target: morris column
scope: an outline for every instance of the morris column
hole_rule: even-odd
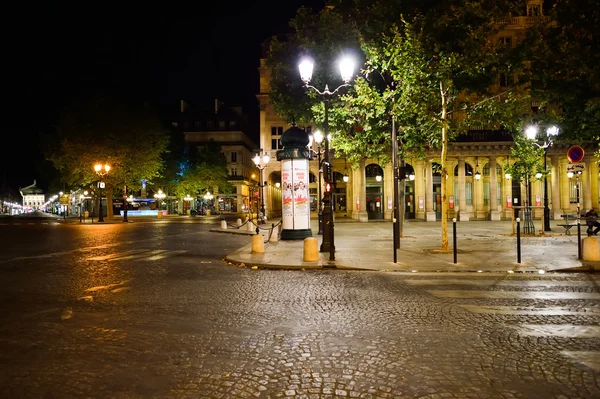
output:
[[[309,136],[305,131],[293,125],[290,129],[284,132],[281,138],[282,150],[276,151],[277,160],[281,162],[282,206],[282,227],[281,240],[302,240],[308,237],[312,237],[312,232],[310,224],[309,168],[309,162],[312,158],[312,152],[307,146],[309,142]]]

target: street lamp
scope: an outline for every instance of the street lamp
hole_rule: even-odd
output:
[[[544,231],[551,231],[550,224],[550,211],[548,205],[548,196],[547,173],[547,148],[553,145],[553,137],[559,135],[559,128],[555,126],[551,126],[546,129],[546,140],[541,144],[535,141],[537,137],[538,131],[537,126],[529,126],[526,130],[526,137],[534,143],[535,145],[544,150],[544,220]]]
[[[193,199],[194,198],[188,195],[190,194],[186,194],[184,198],[183,199],[188,202],[188,208],[187,212],[189,212],[190,216],[193,216],[191,212],[191,205],[190,203]]]
[[[270,156],[261,149],[259,153],[257,153],[253,159],[253,161],[259,170],[259,181],[258,185],[260,188],[259,194],[260,192],[261,212],[262,216],[257,215],[257,224],[264,224],[266,216],[265,214],[264,197],[263,189],[266,185],[266,181],[263,182],[263,171],[267,165],[270,160]]]
[[[340,60],[339,65],[341,77],[344,83],[336,88],[334,91],[330,91],[327,84],[322,92],[316,88],[309,84],[312,77],[314,63],[312,59],[305,59],[300,62],[299,69],[301,79],[304,83],[304,87],[309,88],[313,90],[320,95],[324,103],[324,124],[323,122],[324,136],[326,137],[324,149],[325,155],[323,162],[327,165],[331,165],[329,158],[329,149],[330,141],[328,125],[329,100],[342,88],[348,86],[354,72],[354,61],[348,57],[345,57]],[[329,251],[329,261],[335,261],[334,228],[333,214],[332,210],[333,194],[332,190],[329,190],[323,198],[324,207],[323,212],[323,239],[320,251],[323,252]],[[325,181],[331,185],[333,182],[332,169],[327,166],[325,177]]]
[[[324,152],[320,149],[324,138],[323,134],[320,130],[316,130],[313,134],[313,138],[317,146],[318,170],[318,196],[317,200],[318,220],[318,235],[323,235],[322,207],[321,192],[322,168],[322,163],[321,156]]]
[[[102,165],[101,163],[98,163],[93,166],[95,171],[99,177],[99,181],[98,186],[100,189],[99,212],[98,222],[104,222],[103,208],[102,199],[102,190],[105,186],[104,182],[101,181],[102,177],[106,175],[110,171],[111,167],[107,164]]]
[[[153,196],[156,198],[157,208],[157,216],[158,218],[162,218],[163,217],[162,210],[160,209],[162,206],[162,201],[166,196],[167,195],[161,191],[163,190],[159,189],[158,192]]]

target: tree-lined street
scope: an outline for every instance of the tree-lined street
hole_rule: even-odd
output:
[[[248,237],[209,232],[219,221],[193,218],[187,219],[92,225],[41,220],[0,226],[3,250],[0,256],[0,295],[4,317],[0,326],[1,397],[195,397],[217,398],[244,397],[485,398],[518,398],[541,397],[591,398],[600,396],[600,296],[597,276],[592,274],[396,273],[329,270],[311,271],[257,270],[235,267],[220,262],[224,255],[248,243]]]

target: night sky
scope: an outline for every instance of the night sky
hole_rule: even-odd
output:
[[[36,164],[43,159],[38,146],[39,136],[53,130],[60,111],[75,96],[99,88],[106,88],[153,102],[164,116],[177,110],[179,99],[185,99],[196,104],[211,104],[216,97],[231,105],[242,105],[254,121],[258,121],[258,106],[255,96],[258,91],[258,71],[261,43],[270,36],[289,31],[288,23],[301,5],[322,9],[325,0],[290,0],[269,2],[217,1],[212,6],[202,1],[196,8],[163,6],[155,8],[144,3],[137,9],[122,9],[121,3],[86,3],[86,9],[52,5],[42,8],[15,10],[6,14],[4,41],[9,44],[4,52],[10,55],[5,59],[4,98],[8,108],[2,133],[0,182],[5,181],[14,186],[26,186],[36,179],[44,187],[47,183],[37,170]]]

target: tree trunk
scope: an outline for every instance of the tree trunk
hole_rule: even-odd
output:
[[[441,115],[442,129],[442,140],[441,163],[441,186],[442,206],[441,219],[442,241],[442,250],[447,252],[448,248],[447,214],[448,210],[447,195],[447,178],[448,174],[447,169],[447,148],[448,144],[447,119],[447,103],[446,90],[444,87],[443,82],[440,82],[440,87],[442,111]]]
[[[106,190],[106,205],[107,219],[113,219],[114,216],[113,211],[113,204],[112,197],[113,199],[112,187],[108,186]]]

